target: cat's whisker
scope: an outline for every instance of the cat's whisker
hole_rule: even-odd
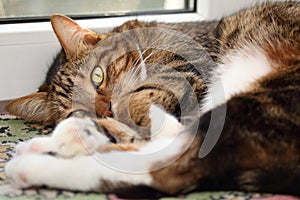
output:
[[[146,70],[146,66],[145,64],[148,58],[149,59],[154,53],[155,52],[151,52],[145,59],[143,59],[141,63],[137,66],[132,69],[134,69],[132,73],[130,74],[130,78],[128,79],[130,79],[129,83],[131,83],[130,87],[133,87],[134,84],[142,79],[144,80],[144,76],[146,76],[146,72],[143,72],[145,73],[143,76],[143,74],[139,76],[138,77],[138,73],[143,73],[142,70]],[[141,72],[138,71],[141,70]]]
[[[135,60],[141,60],[141,62],[136,66],[134,65],[130,68],[133,69],[129,71],[127,75],[126,74],[124,79],[123,77],[122,83],[122,87],[124,90],[125,86],[127,88],[132,88],[136,82],[137,82],[143,77],[142,79],[144,79],[146,75],[146,72],[141,71],[143,70],[143,67],[145,71],[146,70],[146,66],[145,63],[149,57],[151,57],[154,53],[155,52],[151,52],[146,58],[143,58],[143,56],[141,52],[139,46],[138,48],[140,57],[139,57]],[[137,75],[140,73],[142,73],[142,75],[140,76]],[[144,53],[146,50],[143,51],[143,52]],[[134,63],[137,64],[137,62]]]
[[[140,47],[137,43],[137,41],[135,41],[135,44],[139,53],[140,57],[137,57],[133,63],[131,67],[134,67],[137,63],[139,60],[143,60],[143,57],[146,51],[148,51],[151,47],[152,49],[153,44],[159,39],[155,39],[157,40],[154,40],[151,44],[147,45],[147,48],[141,52],[141,48]]]
[[[141,50],[139,46],[137,45],[135,46],[139,47],[137,49],[139,53],[139,57],[136,57],[131,66],[129,67],[131,68],[137,64],[138,62],[139,61],[143,59],[143,55],[145,51],[144,50],[141,54],[140,52]]]

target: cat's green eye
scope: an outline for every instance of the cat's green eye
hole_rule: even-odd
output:
[[[98,66],[94,68],[92,72],[91,77],[92,82],[95,87],[99,87],[102,83],[104,79],[104,73],[101,67]]]

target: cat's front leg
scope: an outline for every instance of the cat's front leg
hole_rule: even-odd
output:
[[[137,167],[135,162],[124,163],[124,156],[122,152],[117,152],[112,154],[103,154],[104,158],[88,155],[90,156],[81,156],[70,158],[65,158],[57,157],[45,154],[27,154],[16,157],[9,161],[5,168],[6,175],[10,180],[12,185],[17,188],[26,188],[34,186],[41,186],[45,185],[52,188],[56,188],[79,191],[113,192],[113,189],[115,189],[121,185],[128,184],[128,186],[133,185],[148,185],[152,183],[152,178],[149,173],[132,173],[118,170],[100,161],[101,160],[110,160],[113,156],[113,162],[119,162],[120,166],[126,164],[126,165],[132,165],[133,170]]]
[[[91,190],[91,187],[89,187],[93,181],[92,175],[90,178],[90,185],[87,181],[85,177],[89,172],[82,168],[81,170],[73,168],[78,168],[75,166],[70,166],[72,165],[70,161],[75,161],[73,164],[78,165],[85,163],[78,163],[72,157],[72,160],[60,158],[44,154],[25,154],[20,156],[16,157],[9,161],[5,168],[5,172],[12,185],[17,188],[27,188],[33,186],[39,186],[46,185],[50,187],[55,187],[59,188],[70,189]],[[86,184],[80,184],[81,182]]]

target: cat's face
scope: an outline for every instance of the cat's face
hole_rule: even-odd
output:
[[[7,109],[10,113],[28,119],[42,121],[51,124],[56,124],[71,115],[80,115],[91,114],[95,117],[99,117],[108,116],[112,114],[110,109],[112,92],[117,78],[122,77],[122,73],[127,72],[132,65],[139,65],[138,52],[134,51],[118,56],[115,52],[123,46],[118,44],[118,39],[113,43],[106,39],[113,36],[114,32],[106,34],[98,34],[86,29],[83,29],[72,20],[62,15],[53,15],[51,19],[52,26],[61,44],[66,55],[66,62],[62,65],[57,73],[53,78],[50,84],[46,86],[45,92],[39,92],[14,100],[8,104]],[[132,28],[126,24],[117,31],[121,31],[127,27]]]

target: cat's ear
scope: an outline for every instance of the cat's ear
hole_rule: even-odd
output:
[[[150,107],[149,112],[149,116],[151,120],[151,138],[157,138],[169,136],[174,136],[184,129],[184,126],[180,123],[179,123],[177,119],[169,114],[163,109],[160,107],[156,105],[152,104]]]
[[[18,116],[28,120],[46,121],[47,118],[49,118],[49,114],[45,108],[47,108],[47,102],[46,97],[47,93],[45,92],[39,92],[33,94],[22,97],[14,100],[8,103],[6,107],[6,109],[10,114]]]
[[[66,54],[67,60],[79,58],[86,48],[88,46],[93,46],[102,39],[103,39],[107,36],[106,35],[98,34],[94,32],[87,29],[85,29],[81,27],[74,21],[68,17],[63,15],[56,14],[51,16],[51,22],[53,29],[63,48]]]

